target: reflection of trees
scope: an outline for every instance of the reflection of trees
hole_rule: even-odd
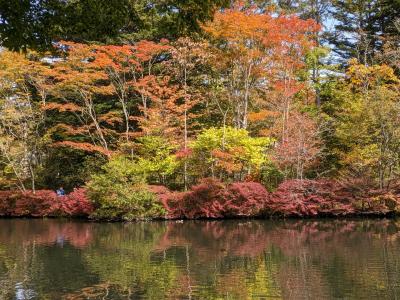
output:
[[[75,222],[66,222],[51,220],[0,220],[0,284],[1,288],[0,299],[14,299],[16,293],[33,295],[39,295],[43,298],[57,298],[60,289],[65,286],[73,290],[84,284],[90,284],[93,278],[88,277],[81,259],[81,247],[88,244],[90,240],[91,224]],[[74,274],[74,276],[67,275]]]
[[[115,224],[99,224],[94,231],[96,238],[85,253],[86,262],[89,270],[99,275],[101,281],[115,284],[126,294],[132,299],[139,297],[155,299],[162,299],[173,288],[177,272],[176,268],[172,261],[163,256],[153,257],[151,252],[156,242],[163,234],[166,228],[164,223],[161,222],[157,223]]]
[[[252,295],[251,290],[260,290],[263,284],[262,290],[267,290],[276,296],[278,286],[267,276],[260,280],[260,276],[256,276],[258,271],[270,267],[266,265],[266,261],[263,256],[265,249],[267,245],[263,239],[264,232],[260,223],[255,221],[247,222],[226,221],[222,222],[216,221],[205,222],[199,221],[190,221],[182,223],[169,222],[166,232],[155,247],[155,251],[166,251],[168,257],[172,258],[181,271],[179,289],[175,291],[182,297],[193,294],[195,299],[213,299],[217,297],[239,299],[244,295]]]
[[[356,298],[375,297],[391,298],[400,293],[397,265],[400,261],[395,252],[400,248],[399,235],[400,223],[387,220],[319,220],[317,221],[288,221],[284,222],[260,221],[241,222],[229,221],[174,223],[169,224],[167,231],[157,245],[157,249],[183,249],[186,245],[190,246],[192,259],[191,265],[201,265],[203,272],[192,272],[200,288],[206,283],[204,289],[211,290],[221,297],[227,293],[238,296],[232,298],[247,298],[263,288],[252,289],[260,276],[264,284],[268,282],[269,286],[264,288],[270,296],[276,297],[280,295],[287,299],[322,298],[331,296]],[[212,282],[206,277],[218,278]]]
[[[97,299],[115,299],[113,298],[122,299],[129,299],[130,296],[127,290],[118,285],[109,283],[100,283],[102,284],[97,284],[87,287],[81,289],[75,292],[63,295],[62,300],[76,300]]]
[[[85,222],[71,222],[48,219],[26,220],[20,219],[8,220],[0,220],[0,243],[11,244],[30,244],[51,245],[56,243],[67,242],[75,247],[80,248],[84,247],[89,244],[92,238],[92,230],[93,224]]]
[[[260,255],[264,250],[268,244],[268,235],[264,226],[267,223],[258,221],[239,222],[235,221],[188,221],[184,223],[169,223],[166,232],[157,244],[156,249],[167,249],[173,246],[183,246],[190,245],[197,253],[199,258],[210,259],[210,257],[219,258],[230,256],[237,256],[254,257]]]
[[[400,222],[393,220],[318,220],[264,221],[260,220],[220,221],[161,222],[123,224],[104,224],[37,220],[33,221],[7,220],[0,221],[0,287],[0,299],[13,298],[16,282],[22,282],[23,289],[32,290],[43,298],[88,299],[165,299],[242,299],[267,297],[288,299],[359,298],[395,299],[400,293],[400,258],[397,253],[400,248]],[[59,236],[63,236],[66,240],[60,243]]]

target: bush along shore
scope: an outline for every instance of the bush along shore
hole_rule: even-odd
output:
[[[400,187],[389,190],[364,190],[342,185],[332,180],[290,180],[282,182],[275,191],[269,192],[262,184],[255,182],[237,182],[229,184],[225,184],[215,179],[208,178],[202,180],[186,192],[173,192],[163,186],[134,186],[128,197],[112,193],[106,198],[102,198],[89,188],[83,188],[77,189],[65,196],[59,196],[53,191],[48,190],[28,191],[0,191],[0,216],[5,217],[80,217],[92,220],[113,221],[128,221],[158,219],[214,219],[256,217],[260,218],[279,217],[333,217],[356,216],[382,216],[397,215],[400,211]]]

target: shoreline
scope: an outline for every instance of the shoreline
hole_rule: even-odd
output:
[[[238,217],[216,218],[194,218],[190,219],[186,218],[155,218],[131,220],[117,220],[93,219],[89,217],[75,216],[33,216],[29,215],[23,216],[0,216],[0,220],[27,220],[32,219],[36,220],[43,219],[77,221],[81,221],[85,223],[130,223],[163,222],[168,222],[181,223],[195,221],[238,221],[243,220],[250,221],[269,220],[273,221],[294,220],[346,220],[377,219],[395,219],[400,217],[400,213],[395,213],[391,212],[386,214],[371,213],[359,214],[352,214],[340,216],[327,215],[305,216],[264,216]]]

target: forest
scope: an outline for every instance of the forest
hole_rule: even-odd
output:
[[[79,0],[75,1],[41,0],[0,1],[0,178],[0,216],[77,216],[103,220],[177,219],[294,216],[395,215],[400,210],[400,0],[272,0],[268,1],[192,0]],[[67,195],[57,195],[54,191],[63,187]]]

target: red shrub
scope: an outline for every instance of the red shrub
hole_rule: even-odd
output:
[[[0,192],[0,196],[1,208],[0,214],[4,216],[47,216],[51,214],[57,207],[56,194],[52,191],[42,190],[38,190],[35,194],[29,191],[24,192],[16,191],[4,191]]]
[[[224,215],[229,217],[242,216],[246,216],[246,217],[259,215],[260,211],[264,208],[268,200],[269,196],[268,192],[262,184],[254,182],[238,182],[232,184],[228,186],[224,192],[225,203],[224,206],[225,210]]]
[[[271,215],[276,214],[286,216],[295,216],[338,215],[344,215],[353,214],[355,210],[351,204],[351,194],[341,189],[339,185],[333,181],[325,180],[316,181],[312,180],[289,180],[281,184],[276,191],[272,193],[269,201],[265,209],[264,214]]]
[[[224,188],[224,185],[218,181],[213,179],[203,179],[200,183],[192,187],[191,191],[178,193],[171,193],[166,202],[169,217],[174,218],[186,218],[190,219],[203,218],[219,218],[223,217],[223,206],[221,203],[221,192]]]
[[[263,207],[267,197],[267,190],[260,184],[252,182],[236,183],[226,186],[217,180],[213,179],[203,179],[200,183],[194,186],[188,192],[164,194],[160,198],[167,210],[169,218],[186,218],[190,219],[203,218],[244,217],[243,216],[257,216]]]
[[[84,189],[76,189],[71,194],[61,197],[57,196],[54,191],[46,190],[39,190],[34,193],[30,191],[23,192],[19,191],[0,191],[0,216],[15,216],[19,217],[24,216],[40,217],[47,216],[85,216],[91,213],[93,209],[91,203],[86,196]]]
[[[78,189],[74,189],[74,191],[67,195],[63,197],[58,197],[61,202],[61,211],[63,215],[76,216],[86,216],[92,213],[94,209],[92,204],[86,194],[86,191],[83,187]]]

